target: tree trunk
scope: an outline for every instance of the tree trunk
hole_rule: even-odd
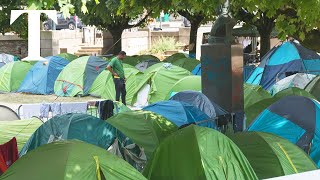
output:
[[[260,41],[261,45],[260,43],[260,55],[261,59],[265,54],[267,54],[271,47],[270,48],[271,44],[271,40],[270,42],[271,34],[272,33],[268,33],[264,34],[260,33],[260,39],[261,37]]]
[[[271,18],[269,18],[265,16],[261,16],[261,18],[260,20],[256,22],[256,26],[258,31],[260,35],[261,40],[260,41],[260,55],[261,59],[265,54],[267,54],[271,47],[271,41],[270,43],[271,34],[275,26],[275,20]]]
[[[190,44],[189,48],[189,52],[190,56],[192,54],[196,55],[197,43],[197,36],[198,28],[200,27],[201,21],[190,21],[191,27],[190,33],[190,37],[189,41],[190,40],[189,44]]]
[[[191,26],[189,42],[189,54],[192,55],[190,54],[196,55],[197,43],[197,35],[198,29],[200,26],[202,22],[205,18],[205,17],[202,12],[196,13],[198,14],[193,14],[191,13],[187,10],[181,10],[177,12],[182,16],[183,16],[190,21]]]
[[[112,52],[115,56],[116,55],[122,50],[122,34],[124,30],[123,28],[119,27],[120,28],[110,29],[109,30],[112,35],[113,39],[113,48],[108,51],[108,52]]]

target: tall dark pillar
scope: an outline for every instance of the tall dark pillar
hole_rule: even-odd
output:
[[[242,77],[243,63],[242,46],[236,43],[232,34],[232,30],[236,22],[232,17],[229,11],[229,0],[226,0],[221,9],[220,15],[215,22],[210,33],[210,36],[207,44],[202,45],[201,49],[202,83],[202,92],[212,101],[216,103],[226,110],[230,112],[242,115],[238,116],[243,118],[243,79]],[[238,130],[242,130],[241,126]]]

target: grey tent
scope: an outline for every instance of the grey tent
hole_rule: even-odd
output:
[[[228,112],[223,109],[218,105],[213,102],[210,101],[207,96],[206,97],[203,93],[196,91],[182,91],[172,96],[170,100],[173,100],[185,102],[193,105],[199,109],[204,112],[211,118],[222,115],[228,114]]]
[[[0,105],[0,121],[5,121],[20,120],[20,118],[15,111],[14,111],[8,107],[3,105]]]
[[[142,72],[143,72],[148,68],[153,65],[158,63],[161,62],[154,59],[148,59],[150,60],[146,60],[141,62],[135,66],[136,68]]]

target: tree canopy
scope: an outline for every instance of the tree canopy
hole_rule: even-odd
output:
[[[320,0],[283,0],[279,1],[261,0],[233,0],[232,3],[233,8],[236,13],[236,17],[245,22],[246,23],[254,25],[258,28],[259,24],[266,24],[266,21],[269,21],[270,25],[273,24],[279,34],[279,38],[284,39],[286,38],[286,35],[292,36],[301,41],[310,40],[309,35],[313,35],[313,37],[319,35],[320,21],[319,22],[320,13],[319,9],[320,5]],[[243,14],[239,16],[239,10],[244,10],[248,13],[244,16]]]
[[[26,27],[27,23],[25,16],[20,18],[11,26],[8,16],[11,10],[26,7],[30,9],[55,9],[63,12],[66,17],[73,13],[82,14],[84,19],[88,16],[87,20],[83,20],[92,25],[98,25],[98,27],[105,28],[119,21],[130,21],[136,19],[144,20],[142,15],[154,16],[158,15],[161,10],[178,13],[186,17],[189,21],[193,21],[195,26],[199,26],[213,20],[216,15],[216,10],[219,4],[223,2],[224,0],[139,0],[47,0],[2,0],[0,16],[0,29],[1,33],[15,31],[23,37],[27,36]],[[231,0],[233,9],[239,10],[242,9],[247,13],[245,18],[236,13],[236,17],[248,24],[259,26],[259,23],[265,25],[267,20],[270,25],[274,26],[279,34],[279,38],[285,39],[286,35],[292,36],[299,40],[308,47],[319,51],[320,47],[314,44],[319,44],[320,34],[320,20],[319,22],[320,13],[319,9],[320,5],[320,0],[283,0],[279,1],[261,0]],[[143,21],[138,21],[135,25],[141,25]],[[191,37],[195,36],[196,30],[191,33]],[[196,39],[190,39],[192,42]],[[131,24],[126,27],[130,28]]]
[[[76,14],[80,17],[85,24],[89,25],[93,25],[101,29],[108,30],[112,34],[114,46],[113,53],[118,53],[121,49],[121,37],[123,30],[128,29],[135,27],[138,27],[144,24],[147,18],[155,13],[160,11],[158,3],[146,0],[136,0],[134,4],[134,9],[130,3],[125,3],[125,4],[118,0],[108,0],[92,1],[88,1],[84,4],[77,0],[73,0],[72,3],[74,5]]]
[[[179,14],[189,20],[191,25],[190,36],[190,53],[196,53],[197,32],[200,25],[205,24],[209,22],[214,20],[216,16],[216,10],[219,4],[223,2],[223,0],[167,0],[161,1],[157,0],[149,0],[149,3],[156,3],[159,5],[155,9],[159,10],[163,10],[170,13]],[[137,0],[129,0],[131,8],[135,8]],[[129,1],[122,1],[122,6],[126,6]],[[148,8],[143,3],[142,5],[143,8]]]
[[[15,0],[2,0],[2,4],[0,4],[0,33],[5,34],[3,33],[11,32],[13,31],[18,33],[22,38],[27,38],[28,34],[26,30],[27,24],[27,20],[26,16],[22,16],[17,19],[11,26],[10,23],[10,18],[11,10],[16,10],[20,9],[23,4],[22,5],[21,1]]]

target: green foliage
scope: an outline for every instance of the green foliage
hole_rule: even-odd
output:
[[[61,11],[64,15],[66,17],[70,17],[70,13],[74,13],[73,8],[75,7],[71,4],[71,0],[23,0],[27,2],[28,9],[43,10],[53,9]]]
[[[177,50],[179,45],[176,41],[174,37],[161,37],[156,41],[154,42],[150,50],[149,49],[150,54],[162,54],[167,51],[170,50]]]
[[[28,36],[28,34],[26,30],[27,24],[27,17],[26,15],[20,16],[11,26],[10,23],[10,18],[11,10],[17,10],[21,9],[22,4],[21,1],[15,0],[2,0],[0,7],[1,8],[0,15],[0,33],[4,34],[5,33],[9,32],[13,32],[13,31],[17,33],[23,38],[27,38]]]
[[[186,11],[190,14],[190,18],[191,18],[200,14],[204,17],[204,18],[201,23],[204,24],[210,21],[214,20],[217,15],[216,11],[220,4],[224,2],[224,0],[186,0],[182,1],[180,0],[172,0],[172,5],[170,10],[174,12],[185,11]],[[193,19],[187,19],[190,21]]]
[[[309,32],[315,28],[320,28],[320,20],[319,22],[320,13],[319,9],[320,5],[320,0],[283,0],[279,1],[261,0],[236,0],[232,2],[233,8],[236,9],[245,8],[249,13],[254,15],[253,21],[257,21],[262,13],[269,18],[275,19],[275,24],[276,28],[280,35],[280,38],[284,39],[286,35],[297,36],[302,40],[306,39],[305,38],[305,34]]]

